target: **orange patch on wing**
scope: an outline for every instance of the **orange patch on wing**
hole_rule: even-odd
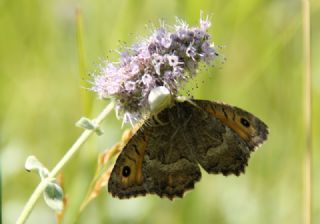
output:
[[[253,127],[251,126],[247,128],[242,126],[241,122],[240,121],[241,117],[237,114],[237,109],[235,108],[231,108],[234,110],[231,110],[230,106],[225,105],[221,104],[216,104],[211,108],[206,107],[208,108],[204,109],[211,114],[216,118],[220,120],[220,121],[231,129],[235,131],[240,137],[246,141],[249,141],[252,135],[255,131]]]
[[[137,183],[140,184],[143,182],[142,168],[142,164],[144,157],[145,151],[147,146],[148,140],[147,136],[144,136],[144,139],[142,136],[139,138],[140,140],[136,146],[136,151],[138,152],[135,152],[137,157],[136,172],[136,178],[135,178]]]

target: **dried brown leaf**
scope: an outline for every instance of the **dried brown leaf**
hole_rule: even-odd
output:
[[[58,224],[62,223],[62,222],[64,215],[65,210],[67,205],[68,200],[67,197],[65,193],[64,186],[64,178],[63,173],[61,173],[57,175],[56,180],[56,181],[62,189],[64,193],[63,204],[63,210],[55,212],[55,214],[57,221]]]
[[[130,129],[128,129],[124,131],[120,142],[117,143],[110,148],[105,150],[103,153],[98,156],[98,164],[96,174],[91,184],[91,186],[86,198],[85,199],[82,204],[80,211],[82,211],[89,202],[98,196],[101,191],[102,188],[106,187],[107,184],[111,173],[113,168],[113,165],[107,169],[106,168],[107,164],[110,160],[112,158],[118,155],[134,134],[139,127],[138,125]]]

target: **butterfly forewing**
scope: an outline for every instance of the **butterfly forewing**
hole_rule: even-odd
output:
[[[203,100],[195,100],[194,102],[201,108],[209,113],[213,116],[221,121],[221,122],[232,130],[236,132],[236,134],[247,143],[251,151],[257,147],[267,139],[268,132],[268,128],[266,124],[258,118],[252,114],[242,109],[222,103],[214,102]]]
[[[160,119],[162,124],[154,124],[154,120],[147,120],[145,123],[129,141],[124,148],[116,162],[109,181],[108,188],[112,195],[121,198],[127,198],[150,193],[171,199],[175,197],[182,197],[185,191],[193,188],[195,183],[200,180],[201,174],[198,164],[192,153],[193,147],[192,137],[186,131],[187,125],[190,119],[190,111],[185,111],[179,106],[174,106],[163,111],[158,115],[158,119]]]

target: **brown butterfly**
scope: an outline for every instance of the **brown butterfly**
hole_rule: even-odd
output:
[[[176,102],[170,107],[165,109],[157,115],[157,120],[153,117],[148,119],[137,131],[128,142],[117,159],[108,183],[108,191],[115,197],[128,198],[149,193],[172,199],[176,197],[183,197],[184,192],[193,188],[195,183],[201,179],[199,164],[209,173],[228,175],[233,174],[238,175],[244,171],[252,151],[267,139],[268,129],[266,124],[250,113],[236,107],[220,103],[203,100],[190,100],[183,102]]]

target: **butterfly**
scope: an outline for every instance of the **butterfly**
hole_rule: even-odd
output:
[[[236,107],[221,103],[204,100],[190,100],[182,102],[175,102],[172,106],[165,109],[158,114],[146,120],[126,144],[116,161],[108,183],[108,190],[112,196],[122,199],[149,194],[153,194],[170,199],[183,196],[186,191],[194,188],[195,183],[201,179],[200,165],[207,173],[228,175],[233,174],[238,176],[245,171],[251,153],[268,138],[268,127],[263,121],[246,111]]]

